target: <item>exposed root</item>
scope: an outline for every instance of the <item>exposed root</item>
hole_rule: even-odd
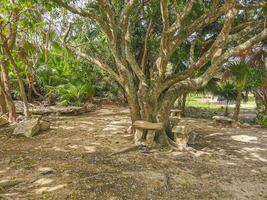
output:
[[[177,151],[186,151],[190,152],[195,150],[191,147],[185,147],[181,145],[178,144],[174,141],[168,137],[166,137],[166,141],[165,141],[167,145],[170,149],[170,152]],[[140,143],[142,144],[136,144],[132,146],[128,147],[113,153],[110,156],[126,153],[130,152],[131,151],[141,150],[145,148],[147,150],[151,148],[144,143]]]
[[[120,154],[125,153],[127,153],[131,151],[135,151],[144,148],[142,147],[146,147],[145,146],[141,144],[139,145],[134,145],[130,147],[125,148],[119,151],[112,153],[111,156]]]
[[[11,200],[13,199],[5,195],[0,194],[0,199],[7,200]]]
[[[179,145],[172,140],[168,137],[167,142],[168,146],[170,147],[171,151],[185,151],[189,152],[196,151],[194,148],[186,146],[186,147]]]
[[[170,151],[175,151],[179,150],[179,146],[172,140],[168,137],[167,138],[167,143],[168,147],[172,150]]]

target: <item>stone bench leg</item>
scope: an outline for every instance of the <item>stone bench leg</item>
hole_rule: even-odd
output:
[[[141,144],[143,134],[143,130],[142,129],[138,129],[138,127],[135,131],[134,140],[136,145],[137,143],[138,145]]]
[[[171,112],[171,117],[175,117],[175,112]]]
[[[146,142],[147,146],[151,147],[152,145],[153,147],[155,136],[155,130],[148,130],[147,133],[146,138]]]
[[[175,132],[173,132],[174,136],[174,140],[177,145],[178,145],[180,149],[186,148],[187,146],[188,141],[189,137],[188,135],[189,133],[188,128],[185,126],[176,126],[175,128]]]
[[[178,133],[174,133],[174,140],[177,145],[178,145],[180,150],[181,150],[187,147],[188,138],[187,135],[182,134]]]

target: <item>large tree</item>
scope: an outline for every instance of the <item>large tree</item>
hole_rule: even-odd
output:
[[[68,29],[62,39],[69,50],[99,67],[111,75],[123,89],[127,98],[133,122],[140,119],[152,122],[163,122],[165,131],[160,131],[155,137],[155,141],[162,143],[168,143],[172,137],[170,131],[169,114],[175,100],[182,94],[205,86],[221,69],[228,60],[243,51],[260,42],[267,37],[267,30],[264,26],[264,10],[266,3],[258,1],[241,1],[229,0],[221,1],[189,0],[185,1],[167,0],[156,0],[152,1],[136,0],[117,1],[109,0],[97,0],[86,3],[82,1],[77,1],[51,0],[58,5],[77,15],[84,21],[88,34],[93,30],[100,30],[98,40],[83,42],[83,44],[73,44],[68,36],[74,37],[80,29]],[[181,57],[180,61],[185,67],[177,73],[172,59],[181,52],[185,52],[185,56]],[[90,51],[92,43],[99,41],[99,37],[107,47],[101,47],[101,51]]]

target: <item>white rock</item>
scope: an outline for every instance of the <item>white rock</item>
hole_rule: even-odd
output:
[[[23,121],[18,124],[13,133],[15,135],[23,135],[27,137],[31,137],[39,133],[40,129],[40,118],[31,118]]]
[[[51,174],[55,172],[55,170],[49,167],[41,167],[38,169],[39,173],[40,171],[42,175],[44,175]]]
[[[8,124],[9,123],[8,120],[3,117],[0,117],[0,128]]]
[[[221,116],[213,116],[212,119],[218,122],[223,123],[232,123],[235,121],[232,119],[227,117]]]
[[[53,182],[53,180],[51,179],[45,178],[41,178],[37,180],[33,183],[35,184],[40,185],[45,185]]]

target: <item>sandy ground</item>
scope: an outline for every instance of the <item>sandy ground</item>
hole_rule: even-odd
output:
[[[165,149],[147,150],[140,150],[112,156],[110,154],[132,144],[133,137],[125,131],[130,123],[128,108],[107,106],[106,107],[91,113],[79,116],[59,116],[49,117],[52,123],[52,129],[30,139],[12,136],[9,129],[0,129],[0,199],[44,199],[62,200],[67,199],[73,200],[80,199],[91,200],[95,199],[104,200],[114,200],[149,199],[154,200],[168,199],[172,200],[185,199],[243,199],[256,200],[267,199],[267,130],[253,127],[249,128],[238,128],[224,127],[209,120],[184,118],[181,123],[190,125],[198,135],[196,144],[192,146],[196,151],[174,152],[169,152]]]

